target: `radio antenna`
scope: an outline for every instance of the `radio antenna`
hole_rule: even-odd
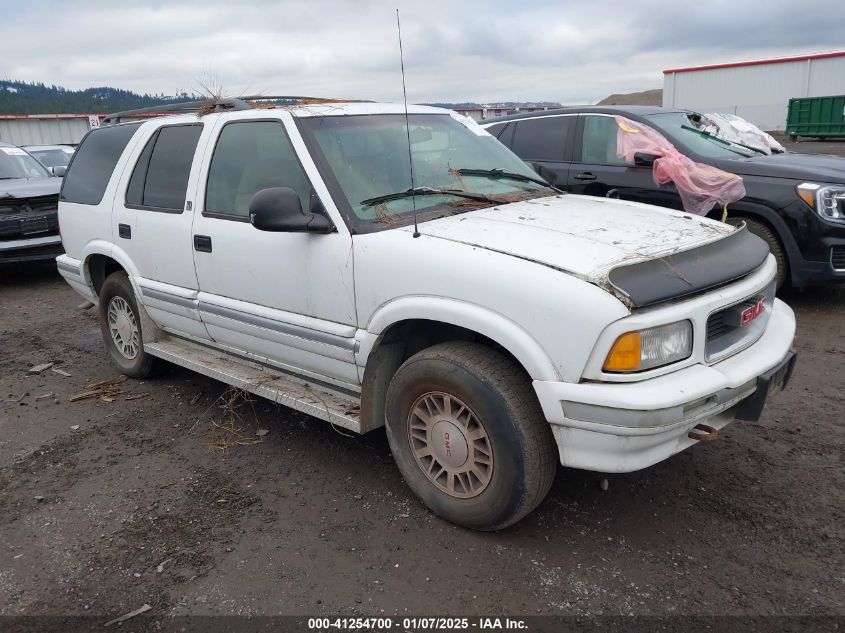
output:
[[[410,136],[410,132],[408,112],[407,97],[405,81],[404,62],[401,35],[401,29],[399,13],[398,7],[396,10],[398,35],[400,52],[400,62],[402,77],[404,108],[408,149],[409,167],[410,172],[414,225],[413,238],[421,237],[418,229],[416,204],[414,191],[415,189],[415,184]]]

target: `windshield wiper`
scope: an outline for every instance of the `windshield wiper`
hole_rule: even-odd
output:
[[[739,146],[754,152],[766,155],[765,151],[734,141],[729,141],[703,130],[691,126],[681,125],[682,129],[693,131],[707,138],[712,139],[722,144],[729,146],[734,145]]]
[[[462,175],[466,175],[487,176],[495,178],[502,178],[516,180],[524,182],[531,182],[560,192],[560,190],[549,183],[545,180],[539,177],[534,177],[514,172],[507,171],[497,168],[493,169],[459,169],[453,170]]]
[[[482,194],[470,193],[458,190],[448,189],[440,189],[428,187],[415,187],[402,191],[383,195],[367,199],[360,202],[361,205],[371,206],[381,203],[408,197],[430,195],[448,195],[496,204],[502,204],[505,202]]]

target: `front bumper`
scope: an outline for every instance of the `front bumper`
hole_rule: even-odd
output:
[[[653,465],[687,448],[699,440],[688,437],[695,425],[704,424],[717,430],[734,420],[747,398],[758,396],[758,379],[788,360],[795,330],[795,320],[791,308],[777,299],[766,331],[756,343],[731,357],[712,365],[697,364],[648,380],[624,383],[606,383],[592,382],[572,383],[537,381],[533,384],[546,418],[550,422],[559,451],[561,463],[565,466],[603,472],[629,472]]]
[[[52,259],[63,253],[61,238],[58,234],[40,237],[0,241],[0,264],[5,263],[34,261]]]

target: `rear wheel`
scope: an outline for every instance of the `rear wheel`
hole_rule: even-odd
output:
[[[521,369],[498,352],[472,342],[448,342],[423,350],[409,359],[397,370],[388,389],[386,401],[386,419],[387,435],[396,463],[409,486],[431,510],[450,521],[473,529],[498,530],[518,521],[532,510],[544,499],[553,481],[557,463],[557,453],[551,430],[541,411],[529,379]]]
[[[101,330],[106,349],[111,357],[122,373],[135,378],[143,378],[154,374],[158,360],[144,351],[140,317],[132,286],[125,272],[119,271],[109,275],[104,282],[99,294],[99,309]]]
[[[728,216],[727,223],[737,226],[741,223],[744,222],[750,232],[764,240],[768,245],[777,262],[777,266],[776,281],[778,290],[782,289],[787,287],[789,282],[789,266],[785,251],[778,237],[768,224],[752,218],[741,216]]]

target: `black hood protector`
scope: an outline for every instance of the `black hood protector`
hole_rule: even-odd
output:
[[[638,263],[616,267],[608,275],[608,280],[616,289],[628,297],[635,308],[639,308],[695,294],[730,282],[745,276],[760,267],[765,261],[770,252],[767,244],[761,239],[754,235],[744,226],[722,239],[697,248]]]

